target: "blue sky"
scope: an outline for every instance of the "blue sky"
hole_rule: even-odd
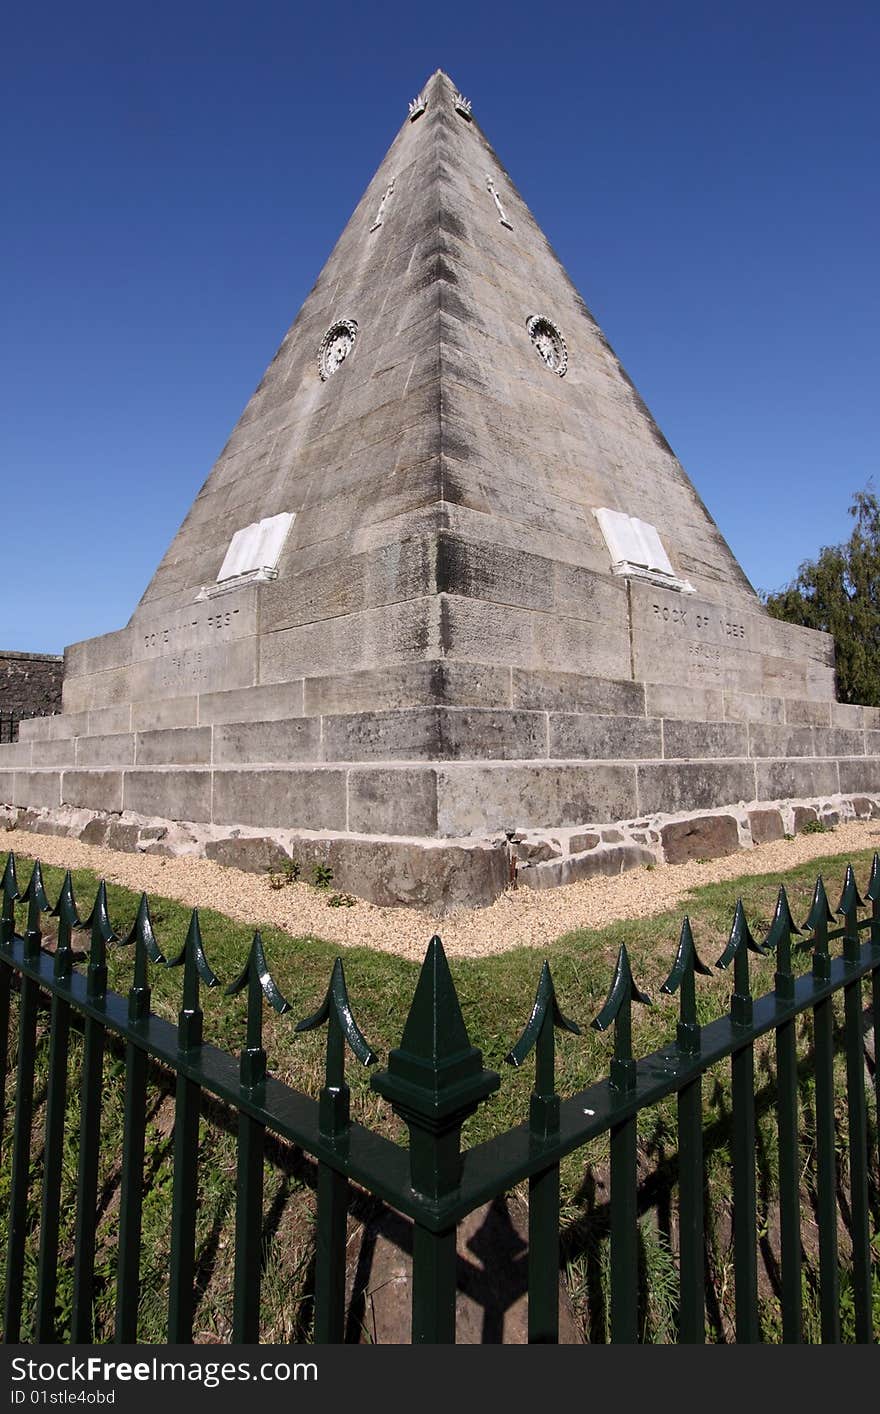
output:
[[[0,647],[44,652],[124,624],[423,81],[438,65],[452,74],[756,587],[770,590],[791,579],[800,561],[849,533],[848,502],[878,469],[878,76],[880,9],[872,3],[625,3],[571,7],[515,3],[322,5],[270,0],[18,6],[6,14],[0,64],[3,209],[0,231],[0,487],[11,574],[4,584]]]

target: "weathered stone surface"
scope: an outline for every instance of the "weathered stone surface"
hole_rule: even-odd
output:
[[[211,820],[212,774],[209,770],[167,768],[159,769],[132,769],[124,773],[123,806],[124,810],[150,817],[157,817],[181,821],[206,822]]]
[[[255,766],[241,769],[217,769],[214,773],[213,818],[217,824],[254,826],[260,828],[276,827],[285,829],[346,830],[346,773],[343,769],[292,767],[286,770]],[[166,812],[151,811],[145,813],[162,814]]]
[[[814,736],[812,727],[752,723],[749,727],[749,754],[753,757],[767,758],[772,757],[808,757],[814,755]]]
[[[831,702],[793,699],[788,699],[784,701],[785,722],[789,724],[819,726],[826,727],[831,725]]]
[[[205,765],[211,763],[212,735],[210,727],[187,727],[137,732],[135,761],[138,766],[155,765]]]
[[[57,771],[37,771],[15,770],[13,780],[12,804],[35,808],[58,806],[61,802],[61,773]]]
[[[680,822],[673,822],[662,827],[660,832],[664,856],[667,863],[676,864],[696,859],[721,857],[736,852],[740,846],[736,819],[729,815],[707,815]]]
[[[571,835],[569,839],[569,849],[572,854],[583,852],[594,848],[600,843],[600,835],[592,832],[579,832]]]
[[[32,765],[32,753],[33,747],[31,741],[18,741],[7,743],[0,743],[0,768],[8,769],[17,767],[28,766]]]
[[[276,841],[269,837],[242,837],[206,841],[205,855],[222,865],[254,873],[260,873],[272,871],[279,872],[291,861],[291,855]]]
[[[213,693],[202,694],[198,699],[198,720],[200,724],[217,724],[277,720],[303,716],[303,680],[290,682],[256,686]]]
[[[429,836],[437,834],[437,779],[435,771],[429,768],[403,767],[385,769],[351,770],[348,777],[348,829],[356,833]]]
[[[624,765],[559,765],[537,763],[521,765],[451,765],[438,767],[438,833],[454,837],[516,829],[576,826],[583,822],[630,818],[636,814],[635,767]]]
[[[778,810],[770,809],[748,811],[748,818],[753,841],[757,845],[766,843],[783,838],[785,833],[781,816]]]
[[[841,791],[845,794],[860,793],[867,791],[876,792],[880,791],[880,761],[876,758],[842,759],[837,763]],[[834,793],[830,791],[821,793]]]
[[[721,721],[725,718],[724,703],[725,695],[720,689],[685,687],[674,684],[650,683],[645,686],[647,716],[657,718],[684,719],[697,719],[701,721]]]
[[[137,847],[139,840],[140,828],[138,824],[113,821],[108,825],[105,841],[105,847],[122,852],[133,852]]]
[[[662,754],[660,721],[641,717],[551,713],[549,719],[549,754],[552,759],[567,760],[576,759],[603,760],[659,758]]]
[[[626,843],[618,845],[601,846],[588,853],[573,855],[563,859],[519,868],[517,875],[517,884],[535,889],[553,888],[587,878],[601,876],[613,876],[630,869],[655,863],[655,857],[651,851],[635,843]]]
[[[173,728],[195,726],[199,718],[199,698],[195,695],[131,704],[131,730],[138,731],[164,730]]]
[[[865,752],[865,735],[862,731],[834,728],[813,728],[814,749],[816,756],[841,757],[863,756]]]
[[[734,761],[719,763],[709,761],[695,762],[677,762],[637,765],[639,810],[631,813],[674,813],[687,810],[711,809],[720,803],[728,805],[739,802],[773,797],[756,795],[754,769],[751,764]],[[614,818],[628,818],[625,813]]]
[[[663,756],[668,759],[680,759],[732,757],[744,757],[748,755],[748,731],[744,723],[700,722],[680,720],[668,720],[663,723]]]
[[[52,741],[33,742],[34,764],[43,767],[71,767],[75,765],[76,744],[73,738],[62,738]]]
[[[724,716],[726,720],[745,722],[770,722],[783,723],[785,719],[785,704],[782,698],[742,693],[730,689],[723,692]],[[824,706],[827,714],[827,704],[814,704]]]
[[[607,713],[628,716],[645,716],[645,690],[642,684],[624,680],[614,680],[591,677],[571,672],[513,668],[511,676],[512,701],[514,706],[530,709],[556,711],[572,711],[596,714]]]
[[[85,843],[98,846],[103,845],[107,835],[109,827],[106,817],[97,816],[87,822],[80,832],[79,838]]]
[[[802,832],[805,826],[809,824],[815,823],[818,818],[818,813],[813,807],[795,806],[793,809],[793,830],[795,834]]]
[[[861,705],[832,702],[830,706],[831,716],[831,726],[860,732],[865,726],[864,715],[865,710]]]
[[[841,788],[837,762],[824,760],[782,760],[756,763],[756,775],[757,787],[755,799],[767,801],[820,796],[836,794]]]
[[[62,784],[63,803],[89,809],[120,812],[123,807],[123,773],[119,771],[79,770],[68,770],[63,773]]]
[[[513,1194],[479,1208],[459,1224],[457,1238],[456,1344],[528,1344],[527,1300],[528,1208]],[[347,1307],[347,1341],[401,1345],[410,1344],[412,1293],[412,1223],[386,1208],[348,1239]],[[583,1344],[583,1335],[560,1277],[559,1344]]]
[[[458,706],[511,706],[510,669],[479,663],[461,663],[448,660],[433,660],[307,679],[304,685],[305,712],[312,714],[349,713],[418,707],[432,704]]]
[[[514,847],[517,858],[525,863],[537,864],[560,856],[560,850],[547,842],[535,842],[526,840],[517,842]]]
[[[384,907],[401,905],[429,908],[439,914],[488,905],[508,887],[509,867],[506,842],[469,847],[451,844],[430,846],[404,840],[368,840],[343,839],[333,842],[329,853],[334,885]]]
[[[213,730],[213,757],[215,765],[261,762],[270,763],[316,761],[320,758],[321,719],[300,717],[281,720],[253,721],[224,725],[216,725]]]
[[[85,733],[88,728],[88,716],[87,712],[77,713],[65,712],[56,715],[27,719],[19,723],[19,740],[28,741],[54,740],[73,737]]]
[[[61,656],[4,650],[0,652],[0,705],[3,711],[25,717],[54,712],[60,709],[63,661]]]
[[[477,759],[525,759],[547,756],[547,720],[543,713],[530,713],[508,709],[486,710],[470,708],[431,707],[388,712],[334,715],[322,719],[322,748],[325,761]]]
[[[91,710],[88,714],[88,736],[96,736],[127,733],[132,730],[131,720],[132,710],[131,703]]]
[[[94,737],[82,736],[76,739],[76,764],[78,768],[105,769],[111,767],[132,765],[134,763],[135,739],[134,734],[125,733]]]

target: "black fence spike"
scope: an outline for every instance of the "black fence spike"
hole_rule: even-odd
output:
[[[680,997],[679,1020],[677,1026],[677,1046],[680,1053],[689,1055],[698,1054],[700,1049],[700,1027],[697,1019],[695,973],[705,976],[712,975],[712,969],[701,960],[696,950],[689,918],[686,914],[682,924],[677,952],[669,975],[660,990],[663,994],[672,995],[678,990]]]
[[[633,977],[626,947],[623,943],[619,951],[613,980],[604,1004],[599,1013],[590,1024],[593,1029],[605,1030],[614,1022],[614,1057],[611,1064],[611,1083],[614,1088],[629,1091],[635,1088],[636,1078],[636,1063],[632,1056],[631,1008],[634,1001],[646,1005],[652,1005],[650,997],[639,989]]]
[[[776,953],[775,993],[781,998],[790,999],[794,996],[794,976],[791,964],[791,944],[792,936],[801,934],[801,930],[794,921],[784,885],[780,885],[773,919],[764,942],[765,950]]]

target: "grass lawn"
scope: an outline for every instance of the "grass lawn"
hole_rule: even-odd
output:
[[[828,856],[780,876],[753,876],[695,888],[677,912],[573,932],[553,941],[547,949],[562,1010],[583,1027],[581,1036],[558,1035],[557,1085],[564,1097],[607,1075],[612,1039],[588,1027],[604,1000],[620,943],[626,942],[636,980],[656,1004],[633,1009],[634,1054],[648,1054],[674,1039],[678,1001],[659,994],[675,953],[682,914],[688,912],[701,958],[713,965],[724,948],[738,897],[759,942],[771,921],[779,883],[784,881],[796,921],[806,919],[817,872],[825,879],[832,908],[837,904],[846,861],[834,855],[831,837]],[[502,1087],[467,1124],[463,1142],[469,1146],[526,1119],[533,1072],[531,1059],[519,1073],[503,1063],[530,1012],[544,953],[522,948],[485,958],[454,961],[452,971],[471,1041],[483,1050],[484,1064],[502,1073]],[[314,1173],[307,1159],[279,1144],[267,1155],[263,1340],[309,1338]],[[265,1008],[264,1041],[272,1073],[307,1093],[316,1094],[323,1071],[324,1033],[294,1035],[294,1023],[312,1012],[323,998],[338,945],[265,928],[263,935],[271,970],[292,1011],[282,1017]],[[203,1120],[197,1328],[202,1339],[229,1340],[235,1187],[234,1121],[210,1105]],[[675,1187],[675,1111],[673,1100],[641,1115],[639,1160],[644,1170],[643,1253],[656,1295],[645,1300],[644,1335],[659,1340],[674,1338],[674,1232],[665,1232],[652,1194]],[[593,1339],[602,1338],[602,1319],[587,1310],[586,1286],[607,1263],[606,1141],[600,1140],[563,1163],[564,1249],[573,1296]],[[144,1229],[142,1341],[161,1341],[165,1316],[173,1079],[156,1068],[151,1085]],[[365,947],[344,950],[349,995],[360,1027],[384,1064],[389,1050],[398,1044],[416,981],[418,965]],[[705,1086],[707,1179],[713,1228],[713,1281],[721,1294],[709,1309],[715,1339],[729,1335],[729,1314],[723,1295],[729,1274],[728,1070],[726,1066],[708,1075]],[[122,1113],[121,1050],[111,1045],[105,1062],[104,1143],[99,1191],[102,1210],[97,1312],[98,1334],[111,1332]],[[762,1220],[772,1229],[775,1164],[772,1041],[757,1047],[759,1099],[759,1189]],[[224,985],[241,970],[250,940],[246,929],[216,911],[199,912],[206,955]],[[234,1052],[243,1044],[245,1001],[202,988],[206,1040]],[[347,1069],[355,1118],[402,1141],[404,1129],[369,1086],[369,1074],[351,1058]],[[166,957],[180,950],[190,910],[175,901],[153,897],[150,912]],[[730,973],[697,979],[700,1020],[707,1023],[727,1010],[732,984]],[[154,1011],[174,1020],[180,1003],[181,970],[151,969]],[[73,1038],[66,1186],[72,1196],[75,1186],[78,1037]],[[122,887],[107,885],[111,921],[121,934],[131,927],[139,898]],[[43,1112],[39,1077],[33,1151],[32,1240],[38,1225]],[[131,981],[132,948],[113,948],[109,951],[110,988],[125,993]],[[809,1215],[811,1188],[810,1078],[804,1074],[804,1197]],[[81,916],[90,910],[98,880],[85,870],[76,872],[73,883]],[[752,957],[752,987],[756,997],[773,986],[774,959]],[[769,1280],[762,1282],[766,1334],[773,1339],[778,1306]],[[62,1262],[58,1328],[69,1319],[70,1274]],[[62,886],[62,870],[46,867],[43,876],[53,904]],[[861,889],[867,885],[871,852],[851,857]],[[70,1249],[72,1217],[68,1201],[62,1226],[62,1252]],[[0,1209],[8,1192],[9,1143],[4,1143]],[[19,886],[23,889],[33,862],[19,856]],[[35,1279],[36,1240],[29,1241],[29,1282]],[[871,1107],[871,1131],[876,1199],[876,1120]],[[809,1050],[809,1021],[803,1020],[801,1054]],[[797,954],[796,970],[809,970],[809,951]],[[42,1035],[39,1063],[44,1067],[48,1040]],[[24,927],[24,905],[17,906],[17,927]]]

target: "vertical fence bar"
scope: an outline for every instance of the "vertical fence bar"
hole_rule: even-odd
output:
[[[857,1343],[872,1343],[871,1264],[867,1154],[867,1116],[864,1074],[861,977],[857,977],[844,985],[844,1007],[852,1252],[855,1337]],[[858,892],[852,867],[848,864],[843,892],[838,911],[844,918],[844,965],[857,967],[861,960],[861,948],[857,923],[857,909],[864,904]]]
[[[611,1343],[638,1343],[638,1243],[639,1237],[637,1203],[637,1119],[635,1112],[610,1126],[611,1238]],[[606,1002],[592,1024],[595,1029],[603,1030],[614,1021],[614,1057],[611,1063],[610,1086],[625,1101],[636,1089],[637,1067],[632,1055],[631,1007],[634,1000],[650,1005],[650,999],[637,988],[632,975],[626,948],[622,945],[619,952],[615,974]]]
[[[463,1121],[475,1111],[481,1101],[499,1087],[500,1076],[483,1068],[481,1051],[471,1045],[440,938],[435,935],[429,945],[399,1047],[390,1053],[387,1069],[372,1077],[371,1086],[386,1098],[408,1125],[410,1138],[410,1174],[413,1190],[435,1201],[458,1187],[461,1173],[460,1138]],[[413,1236],[412,1343],[454,1343],[456,1295],[456,1230],[432,1232],[415,1222]]]
[[[53,1343],[56,1338],[55,1313],[57,1290],[58,1250],[61,1206],[62,1163],[67,1094],[67,1081],[70,1023],[70,1005],[54,993],[52,998],[45,1125],[36,1315],[36,1339],[39,1344]],[[68,870],[61,897],[55,911],[59,920],[53,971],[56,981],[68,981],[72,970],[71,929],[78,921],[73,897],[71,878]]]
[[[802,1338],[802,1290],[801,1225],[797,1056],[795,1020],[793,1016],[776,1028],[775,1045],[777,1080],[777,1116],[779,1179],[782,1335],[783,1343],[800,1343]],[[780,1003],[792,1002],[795,994],[795,980],[791,964],[791,938],[800,932],[792,917],[784,887],[780,887],[774,918],[765,943],[768,951],[776,951],[775,996]]]
[[[704,1178],[702,1092],[702,1075],[698,1074],[679,1088],[677,1095],[677,1122],[679,1162],[679,1338],[681,1343],[703,1343],[705,1339]],[[676,1035],[676,1053],[672,1064],[691,1063],[701,1052],[701,1029],[697,1021],[695,974],[710,975],[712,970],[703,963],[696,952],[689,919],[684,916],[677,953],[671,972],[660,990],[668,995],[680,990],[680,1012]]]
[[[342,960],[336,958],[325,999],[318,1011],[296,1025],[297,1032],[312,1030],[326,1022],[328,1027],[324,1086],[319,1098],[319,1128],[323,1137],[344,1151],[350,1125],[350,1091],[344,1077],[345,1042],[363,1065],[372,1065],[378,1059],[355,1023],[347,991]],[[345,1173],[320,1160],[318,1170],[318,1223],[315,1277],[315,1343],[341,1343],[344,1337],[345,1261],[348,1199],[348,1183]]]
[[[817,1165],[817,1217],[819,1248],[819,1290],[822,1343],[836,1343],[840,1341],[834,1093],[833,1063],[834,1055],[833,1024],[833,998],[829,996],[815,1005],[813,1012],[815,1068],[815,1110]],[[805,925],[812,935],[812,976],[818,980],[830,980],[830,956],[828,942],[828,925],[833,919],[822,879],[820,875],[815,886],[811,910]]]
[[[259,1342],[263,1204],[263,1174],[265,1126],[240,1110],[238,1134],[233,1342],[254,1344]],[[239,977],[226,990],[226,995],[234,995],[247,987],[247,1022],[246,1043],[240,1058],[240,1084],[249,1094],[265,1088],[267,1057],[262,1045],[262,1004],[264,995],[280,1015],[290,1009],[269,972],[259,930],[254,936],[246,965]]]
[[[872,968],[872,1016],[874,1039],[875,1134],[877,1145],[878,1174],[880,1172],[880,963]],[[880,950],[880,857],[875,852],[867,894],[871,902],[871,916],[870,939],[873,950]]]
[[[6,1083],[8,1070],[12,975],[14,970],[4,961],[0,961],[0,1157],[2,1157],[6,1115]],[[15,855],[9,852],[0,884],[0,944],[4,947],[11,945],[15,930],[14,904],[20,897],[17,881]]]
[[[9,1345],[20,1341],[24,1283],[24,1269],[36,1052],[36,1037],[39,988],[36,982],[23,975],[21,979],[19,1010],[19,1042],[10,1190],[4,1319],[4,1341]],[[43,885],[40,864],[37,860],[23,897],[28,906],[27,921],[23,944],[25,961],[35,961],[40,953],[42,937],[40,915],[51,910]]]
[[[735,1325],[737,1343],[757,1343],[760,1339],[758,1307],[756,1195],[756,1142],[754,1076],[754,1048],[752,1036],[753,1002],[750,989],[748,952],[764,953],[751,934],[739,900],[728,944],[717,965],[722,968],[734,963],[734,989],[731,1005],[732,1025],[743,1034],[744,1040],[731,1056],[732,1104],[732,1147],[734,1222]]]
[[[123,1140],[117,1273],[115,1339],[117,1343],[136,1343],[140,1287],[140,1263],[143,1181],[145,1149],[148,1059],[146,1051],[130,1039],[126,1042]],[[128,1000],[129,1027],[136,1028],[149,1017],[151,1002],[147,962],[166,963],[152,929],[147,899],[143,893],[133,928],[122,944],[134,944],[134,970]]]
[[[559,1222],[560,1188],[558,1160],[529,1177],[528,1343],[559,1343]],[[556,996],[549,964],[544,961],[532,1013],[520,1038],[505,1059],[511,1065],[520,1066],[534,1046],[536,1055],[535,1083],[530,1102],[530,1143],[536,1150],[553,1140],[559,1131],[560,1103],[555,1084],[555,1027],[580,1035],[580,1028],[561,1013]]]

